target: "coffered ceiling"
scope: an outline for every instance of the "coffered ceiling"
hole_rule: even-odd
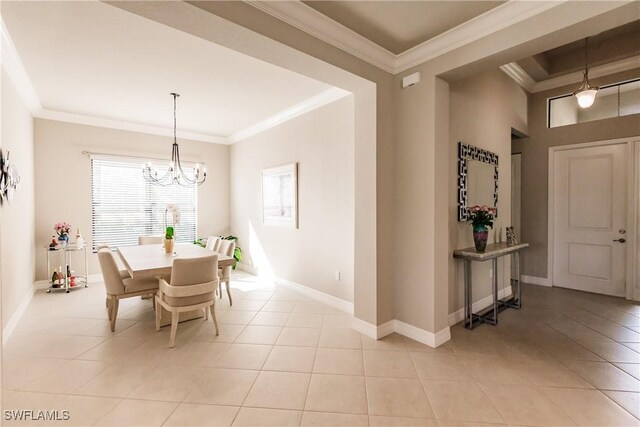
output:
[[[394,54],[399,54],[412,48],[486,12],[505,2],[503,1],[397,1],[304,1],[305,4],[348,28],[365,37]]]

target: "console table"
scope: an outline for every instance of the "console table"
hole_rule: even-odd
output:
[[[488,244],[484,252],[479,252],[473,247],[455,250],[453,256],[463,260],[464,264],[465,310],[465,327],[469,329],[473,329],[474,325],[480,323],[487,323],[495,325],[498,321],[498,313],[507,308],[521,308],[520,251],[528,247],[529,243],[522,243],[511,245],[504,243]],[[478,261],[482,262],[491,260],[493,265],[493,305],[479,313],[473,313],[472,286],[472,261]],[[500,300],[498,296],[498,286],[497,261],[499,257],[507,256],[514,255],[516,266],[516,280],[511,280],[512,292],[511,298]]]

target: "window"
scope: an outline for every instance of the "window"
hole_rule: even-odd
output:
[[[594,104],[590,107],[585,109],[579,107],[575,98],[573,95],[564,95],[560,97],[552,98],[548,99],[548,127],[550,128],[609,118],[619,117],[634,114],[640,113],[640,80],[634,80],[601,87],[597,93]]]
[[[179,207],[181,219],[175,230],[175,238],[178,243],[192,243],[196,238],[197,214],[197,187],[184,187],[175,185],[164,187],[151,184],[144,179],[140,160],[123,158],[92,156],[91,160],[92,192],[92,215],[93,249],[98,244],[105,243],[113,247],[137,245],[139,236],[164,236],[164,217],[167,204],[172,203]],[[171,224],[171,215],[167,213],[167,225]],[[192,173],[194,168],[184,168],[186,173]],[[159,174],[165,172],[159,169]]]
[[[265,224],[278,225],[285,225],[297,228],[297,164],[294,163],[268,169],[262,171],[263,209],[263,219]]]

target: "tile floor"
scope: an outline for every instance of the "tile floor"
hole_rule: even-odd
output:
[[[452,340],[436,350],[395,334],[377,342],[349,329],[349,316],[287,289],[261,282],[255,277],[240,273],[233,282],[234,306],[229,308],[226,297],[217,307],[222,333],[216,338],[211,321],[196,320],[179,324],[176,348],[168,348],[168,327],[156,334],[150,300],[133,299],[122,301],[115,334],[109,331],[101,284],[66,295],[38,293],[3,353],[3,409],[69,410],[69,421],[32,422],[37,425],[77,425],[256,426],[260,425],[295,426],[486,426],[493,425],[532,426],[584,425],[621,426],[640,425],[640,306],[623,300],[560,289],[524,286],[524,309],[504,311],[497,326],[484,325],[470,332],[458,325],[452,328]]]

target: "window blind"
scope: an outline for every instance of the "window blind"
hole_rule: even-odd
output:
[[[107,244],[113,247],[137,245],[139,236],[164,236],[165,211],[168,204],[172,203],[178,206],[180,213],[180,222],[175,228],[175,237],[177,243],[191,243],[196,239],[197,217],[197,187],[185,187],[174,185],[165,187],[152,184],[143,178],[142,167],[139,161],[122,158],[100,158],[91,158],[92,216],[93,250],[99,244]],[[172,225],[172,217],[170,211],[166,216],[167,225]],[[194,167],[182,167],[187,174],[194,173]],[[167,169],[158,168],[158,175],[165,173]]]

